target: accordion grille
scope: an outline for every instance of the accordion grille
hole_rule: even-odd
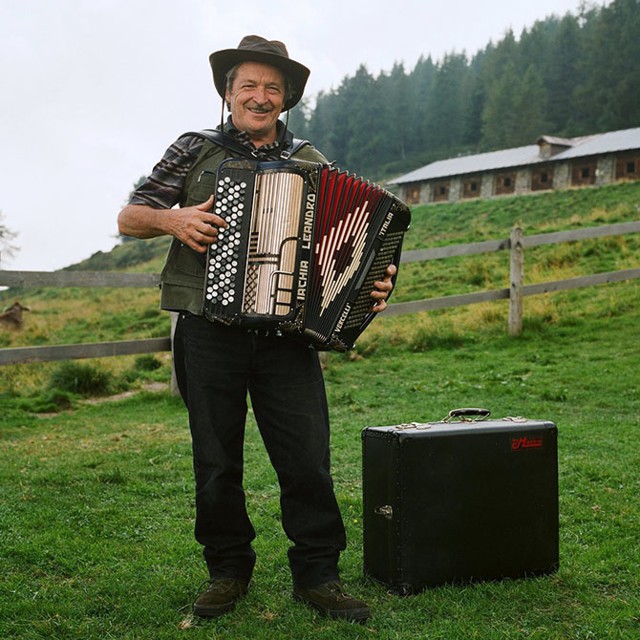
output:
[[[259,314],[285,315],[290,312],[293,301],[297,246],[297,239],[304,182],[302,176],[291,173],[271,173],[258,174],[256,180],[253,215],[251,223],[243,312]]]
[[[376,255],[369,272],[365,280],[358,296],[354,302],[348,317],[344,325],[344,329],[352,329],[360,326],[365,318],[372,313],[372,308],[373,300],[370,293],[374,290],[374,282],[382,278],[389,264],[393,263],[398,249],[401,245],[403,238],[403,232],[396,232],[387,234],[386,241]]]

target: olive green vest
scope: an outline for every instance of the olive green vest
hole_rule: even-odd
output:
[[[206,255],[198,253],[174,238],[171,244],[161,276],[161,308],[170,311],[186,311],[198,315],[203,314],[203,296]],[[216,174],[219,165],[228,156],[223,148],[205,139],[201,152],[187,175],[180,203],[180,207],[191,206],[204,202],[215,192]],[[326,158],[310,145],[304,145],[292,157],[301,160],[326,163]]]

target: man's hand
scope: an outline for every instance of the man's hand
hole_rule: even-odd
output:
[[[173,236],[185,245],[200,253],[205,253],[208,246],[217,240],[221,231],[228,226],[224,219],[210,212],[214,202],[213,194],[207,201],[193,206],[176,209],[156,209],[147,205],[129,204],[122,209],[118,217],[118,226],[120,233],[127,236],[144,239],[167,235]]]
[[[387,308],[387,304],[386,300],[393,288],[392,278],[397,273],[397,269],[395,265],[392,264],[387,267],[384,278],[380,281],[376,281],[374,284],[375,290],[371,293],[371,297],[375,300],[372,310],[376,313],[382,312]]]
[[[210,212],[214,201],[213,194],[207,201],[194,206],[177,209],[172,234],[185,245],[200,253],[204,253],[209,245],[217,241],[220,231],[228,226],[224,219],[217,215]]]

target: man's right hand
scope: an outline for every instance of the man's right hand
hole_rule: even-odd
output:
[[[185,245],[200,253],[206,252],[208,246],[217,240],[220,229],[224,229],[228,226],[224,219],[217,215],[210,212],[214,202],[213,194],[207,201],[197,205],[173,210],[175,214],[173,225],[172,234]]]
[[[164,235],[170,235],[199,253],[205,253],[209,245],[216,241],[221,230],[228,226],[224,219],[210,212],[214,202],[213,194],[207,201],[190,207],[167,209],[155,209],[147,205],[129,204],[122,209],[118,217],[118,227],[121,234],[142,239],[152,238]]]

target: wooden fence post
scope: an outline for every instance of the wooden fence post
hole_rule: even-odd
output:
[[[510,244],[510,288],[508,329],[509,335],[514,336],[520,335],[522,331],[523,299],[524,259],[524,236],[522,228],[516,226],[511,229]]]

